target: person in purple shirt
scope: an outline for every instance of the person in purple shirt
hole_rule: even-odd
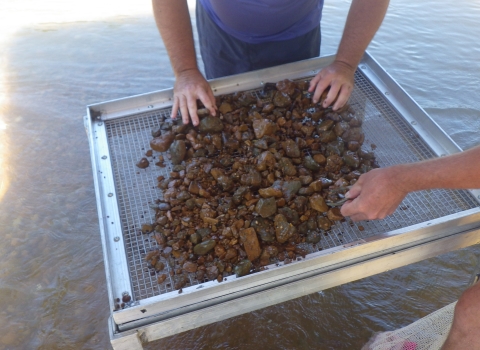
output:
[[[198,67],[187,0],[152,0],[154,17],[168,53],[176,79],[174,87],[174,98],[171,117],[175,118],[180,110],[184,124],[191,120],[194,125],[198,125],[197,100],[200,100],[212,115],[216,115],[215,97],[206,79],[236,74],[315,57],[320,54],[320,22],[322,14],[323,0],[197,0],[196,17],[200,48],[206,77],[203,76]],[[320,71],[311,81],[309,91],[313,93],[313,102],[318,102],[323,92],[330,86],[328,94],[323,103],[325,107],[331,106],[335,110],[339,109],[347,102],[354,85],[354,73],[366,49],[382,22],[390,0],[352,0],[344,31],[334,62]]]
[[[228,75],[318,56],[320,43],[320,23],[323,0],[197,0],[197,20],[202,58],[204,62],[207,79]],[[436,188],[459,189],[480,188],[480,145],[467,151],[449,156],[416,163],[396,165],[388,168],[375,169],[362,175],[346,196],[348,200],[341,208],[342,215],[350,217],[353,221],[382,219],[393,213],[409,192]],[[165,43],[176,78],[172,116],[176,116],[179,109],[186,124],[191,119],[194,125],[198,124],[196,101],[200,100],[215,116],[215,100],[209,85],[198,69],[193,41],[192,28],[186,0],[152,0],[154,13],[158,28]],[[321,70],[311,82],[310,89],[317,101],[326,88],[331,88],[324,102],[325,107],[333,104],[333,109],[338,109],[346,103],[353,87],[354,72],[366,48],[375,34],[384,18],[389,0],[353,0],[335,60],[331,65]],[[477,333],[480,328],[480,282],[464,291],[456,306],[452,327],[442,350],[459,349],[480,349],[480,338]]]

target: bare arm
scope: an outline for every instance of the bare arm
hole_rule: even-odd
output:
[[[333,109],[336,110],[342,107],[347,101],[353,89],[354,83],[354,73],[365,51],[381,24],[385,16],[389,4],[389,0],[353,0],[349,12],[342,37],[335,60],[332,64],[321,71],[312,79],[309,90],[311,92],[315,91],[313,98],[314,102],[317,102],[325,89],[330,86],[329,92],[323,103],[323,107],[327,107],[334,103]]]
[[[172,118],[176,118],[179,109],[180,109],[184,123],[189,123],[189,116],[191,117],[193,124],[198,125],[197,107],[196,103],[198,98],[215,116],[215,99],[209,85],[198,69],[188,5],[186,0],[152,0],[153,11],[157,26],[165,44],[176,79],[174,91],[174,103],[172,109]]]
[[[447,189],[473,189],[480,188],[480,145],[469,150],[445,157],[409,164],[403,164],[381,169],[375,169],[361,176],[357,182],[347,194],[348,201],[341,208],[342,215],[350,216],[353,221],[381,219],[393,213],[408,193],[421,190],[442,188]]]

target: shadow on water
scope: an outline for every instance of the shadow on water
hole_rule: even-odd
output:
[[[6,100],[0,112],[4,128],[0,142],[8,152],[1,170],[9,183],[4,196],[0,200],[0,328],[0,349],[109,349],[107,322],[109,314],[106,285],[88,144],[82,120],[86,105],[172,87],[174,80],[167,56],[152,19],[147,18],[123,18],[110,21],[44,25],[19,31],[4,49],[4,72]],[[401,327],[455,300],[465,287],[474,269],[480,247],[472,247],[386,273],[193,330],[147,345],[149,349],[359,349],[374,332]]]

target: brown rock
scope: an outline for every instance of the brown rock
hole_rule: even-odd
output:
[[[297,173],[297,171],[291,160],[291,159],[284,157],[280,159],[279,164],[280,168],[284,175],[289,176],[295,176]]]
[[[268,169],[272,169],[275,166],[276,162],[274,155],[270,152],[269,151],[265,151],[260,154],[257,159],[257,164],[256,169],[259,171],[264,171]]]
[[[184,159],[186,155],[186,146],[185,141],[181,140],[175,140],[171,145],[169,149],[169,152],[171,156],[171,160],[172,164],[176,165],[181,163]]]
[[[270,255],[267,250],[263,250],[260,257],[260,264],[261,266],[265,266],[269,264],[270,262]]]
[[[283,197],[283,193],[281,189],[280,188],[268,187],[269,188],[265,188],[261,189],[258,191],[261,197],[265,198],[273,197],[277,198],[281,198]]]
[[[309,199],[310,205],[312,208],[313,209],[323,213],[323,212],[327,212],[329,209],[329,208],[325,202],[324,198],[319,194],[313,194]]]
[[[317,180],[311,183],[310,182],[309,188],[310,188],[315,192],[320,192],[322,190],[323,186],[323,182],[321,180]]]
[[[291,158],[298,158],[302,155],[301,154],[300,150],[296,142],[290,139],[287,139],[282,145],[283,149],[284,149],[287,156]]]
[[[148,167],[149,166],[149,162],[146,158],[142,158],[137,164],[136,162],[136,166],[139,168],[143,169]]]
[[[293,81],[289,79],[284,79],[284,80],[277,82],[276,85],[277,90],[278,90],[285,93],[290,96],[294,94],[296,86],[296,83]]]
[[[300,181],[302,184],[303,185],[309,185],[313,180],[311,176],[307,175],[308,176],[299,176]]]
[[[330,229],[332,225],[332,223],[328,218],[323,216],[319,216],[317,219],[317,223],[318,227],[326,231]]]
[[[271,121],[267,119],[255,119],[253,122],[253,127],[256,139],[260,139],[265,135],[270,135],[274,134],[277,130],[277,125]]]
[[[269,197],[271,198],[261,198],[257,203],[256,208],[255,206],[255,211],[264,218],[268,217],[274,214],[276,214],[275,213],[277,209],[276,202],[274,197]]]
[[[295,234],[296,230],[294,226],[288,222],[284,215],[280,214],[275,215],[274,223],[277,241],[280,243],[284,243],[289,239]]]
[[[296,180],[292,180],[294,181],[285,181],[281,183],[281,187],[285,200],[288,202],[294,198],[294,197],[302,186],[300,181]],[[274,182],[274,187],[278,186],[280,182]]]
[[[340,211],[340,208],[331,208],[327,213],[327,217],[332,221],[339,221],[343,219],[344,218]]]
[[[141,231],[144,234],[148,233],[153,231],[153,225],[151,224],[142,224]]]
[[[200,132],[205,134],[208,133],[217,133],[222,131],[224,127],[223,123],[218,117],[208,116],[201,120],[198,128],[199,128]]]
[[[251,169],[248,174],[243,174],[241,177],[240,181],[242,185],[250,186],[250,187],[254,188],[258,188],[261,184],[262,178],[261,174],[257,171],[253,169]]]
[[[206,271],[207,277],[210,280],[215,280],[217,277],[219,273],[218,267],[214,265],[213,266],[207,267]]]
[[[277,91],[274,96],[273,102],[275,106],[280,107],[286,107],[290,106],[292,102],[290,96],[287,94],[283,92],[279,91]]]
[[[212,168],[210,171],[210,173],[215,180],[217,180],[220,176],[225,175],[225,171],[219,168]]]
[[[222,245],[218,244],[219,245],[216,245],[214,249],[215,253],[215,254],[218,258],[222,259],[224,258],[226,254],[226,250],[225,249]]]
[[[235,262],[237,259],[238,253],[236,249],[234,248],[229,248],[226,253],[224,259],[227,261]]]
[[[254,228],[249,228],[241,231],[240,234],[241,242],[243,243],[245,251],[247,254],[248,260],[253,261],[257,259],[261,255],[261,250],[257,235]]]
[[[166,152],[169,148],[173,142],[175,138],[175,136],[172,132],[168,132],[156,138],[155,138],[150,141],[150,147],[154,150],[158,152]]]
[[[182,267],[185,272],[190,273],[194,273],[196,272],[198,267],[197,264],[194,263],[190,261],[186,261],[183,265]]]
[[[195,180],[191,182],[189,186],[188,191],[193,194],[199,194],[200,188],[197,181],[195,181]]]
[[[167,276],[166,274],[161,274],[163,275],[158,276],[157,280],[158,284],[160,284],[164,282],[166,280]]]
[[[225,114],[232,111],[232,106],[228,103],[223,101],[219,108],[220,113]]]

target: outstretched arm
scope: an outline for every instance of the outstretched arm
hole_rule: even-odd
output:
[[[341,208],[342,215],[350,217],[353,221],[382,219],[393,213],[408,193],[421,190],[444,188],[445,189],[473,189],[480,188],[480,145],[469,150],[445,157],[414,163],[391,166],[386,168],[376,169],[362,175],[345,197],[349,199]]]
[[[166,47],[176,79],[174,90],[174,101],[172,109],[172,118],[176,118],[179,109],[181,111],[183,122],[188,124],[190,116],[194,125],[198,125],[197,104],[198,98],[215,116],[215,99],[212,91],[209,85],[199,70],[197,64],[191,23],[187,1],[185,0],[152,0],[153,11],[156,23]]]
[[[385,16],[389,4],[389,0],[353,0],[349,12],[342,37],[335,60],[332,64],[320,71],[311,81],[309,91],[314,92],[313,101],[318,102],[324,90],[330,86],[330,89],[323,103],[324,108],[333,104],[333,111],[341,108],[348,100],[353,89],[354,83],[354,73],[365,51],[381,24]]]

